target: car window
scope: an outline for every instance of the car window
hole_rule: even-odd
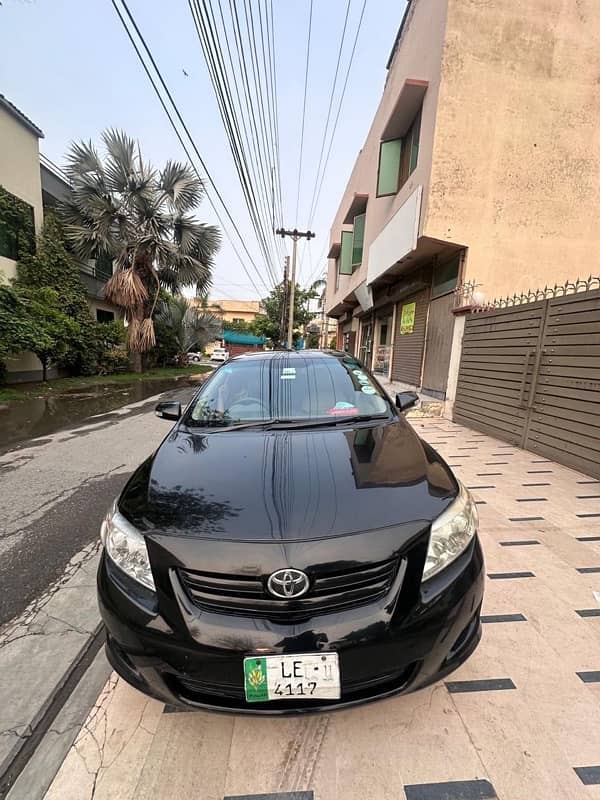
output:
[[[370,375],[357,361],[351,358],[310,358],[284,356],[280,358],[231,361],[217,371],[200,392],[187,415],[187,420],[190,424],[215,426],[271,419],[302,420],[384,414],[390,410],[389,402],[382,394]]]

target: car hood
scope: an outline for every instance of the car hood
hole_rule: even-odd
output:
[[[417,521],[431,522],[447,507],[457,493],[457,485],[449,469],[433,449],[419,439],[403,418],[393,422],[352,428],[259,431],[253,430],[200,434],[177,425],[154,454],[134,473],[119,499],[119,509],[139,529],[149,533],[243,541],[307,540],[325,538]]]

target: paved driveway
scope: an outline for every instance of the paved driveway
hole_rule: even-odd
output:
[[[259,719],[179,712],[173,713],[114,678],[109,682],[46,795],[46,800],[119,800],[218,800],[235,797],[267,797],[276,800],[388,800],[471,800],[496,797],[507,800],[600,800],[600,482],[439,418],[413,421],[418,432],[439,450],[478,498],[488,577],[484,607],[484,637],[474,656],[445,682],[415,694],[329,715],[284,719]]]

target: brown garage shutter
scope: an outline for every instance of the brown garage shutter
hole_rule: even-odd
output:
[[[391,376],[392,380],[410,384],[417,386],[420,384],[423,353],[425,338],[429,290],[428,289],[408,297],[397,304],[396,325],[394,336],[394,345]],[[402,308],[412,303],[416,303],[413,332],[401,334]]]

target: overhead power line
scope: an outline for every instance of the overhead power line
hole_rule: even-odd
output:
[[[204,161],[179,109],[175,102],[150,50],[125,1],[121,0],[122,5],[140,41],[177,118],[186,135],[189,142],[213,191],[222,207],[245,252],[248,259],[263,286],[269,291],[268,287],[248,249],[232,216]],[[192,167],[202,181],[204,177],[197,168],[180,131],[176,124],[161,92],[116,1],[111,0],[113,6],[133,47],[171,125]],[[261,294],[235,244],[210,193],[205,187],[208,199],[226,236],[229,240],[234,251],[244,271],[258,295]]]
[[[279,116],[277,82],[277,76],[275,38],[273,6],[273,0],[269,0],[269,4],[268,15],[265,13],[267,20],[267,33],[271,88],[273,103],[276,164],[276,175],[277,179],[276,188],[276,194],[277,206],[276,215],[279,226],[283,227],[283,207],[281,177],[281,165],[279,135]],[[266,10],[267,0],[265,0],[265,12]]]
[[[215,76],[208,65],[217,98],[222,90],[221,85],[227,87],[231,101],[220,108],[225,129],[231,126],[244,132],[238,147],[254,178],[265,236],[270,248],[273,243],[276,251],[276,272],[283,259],[284,248],[273,232],[277,215],[276,206],[281,206],[281,188],[280,161],[276,145],[278,124],[275,110],[277,106],[270,72],[273,67],[267,65],[266,49],[272,65],[271,47],[274,43],[273,35],[265,36],[265,24],[272,30],[265,0],[258,0],[258,18],[255,23],[252,2],[243,1],[243,16],[237,11],[241,4],[229,0],[229,12],[227,21],[222,2],[218,0],[219,26],[216,21],[212,1],[202,0],[202,9],[199,0],[192,0],[198,16],[212,21],[213,39],[211,43],[213,56],[221,66],[221,71]],[[258,33],[261,39],[262,69],[258,49]],[[223,49],[222,40],[224,40],[228,65],[222,55]],[[233,49],[237,58],[237,68],[233,61]],[[202,48],[207,59],[206,47]]]
[[[355,54],[359,35],[364,15],[367,0],[363,0],[363,3],[359,20],[355,35],[351,53],[346,72],[344,83],[338,104],[337,111],[330,139],[326,157],[324,163],[314,205],[309,218],[309,224],[311,224],[317,209],[321,191],[331,152],[340,117],[342,107]]]
[[[308,31],[306,57],[302,114],[301,131],[299,160],[295,218],[297,227],[298,221],[300,194],[302,171],[303,152],[306,108],[307,92],[309,68],[313,7],[313,0],[310,0],[310,5]]]
[[[345,77],[340,96],[338,100],[336,113],[330,137],[325,159],[322,165],[321,174],[317,173],[309,217],[308,223],[310,228],[315,217],[334,141],[340,117],[344,99],[355,54],[358,40],[364,16],[367,0],[363,0],[362,6],[358,23],[355,34],[350,56],[346,69]],[[306,253],[306,246],[301,254],[299,273],[301,273]],[[344,26],[338,59],[341,57],[341,51],[345,34],[346,20]],[[312,273],[309,284],[315,273],[320,268],[318,261],[316,268]],[[336,74],[337,76],[338,66],[336,66]]]
[[[312,219],[312,215],[319,177],[321,169],[327,136],[331,115],[341,59],[346,32],[350,8],[352,0],[348,0],[346,10],[337,58],[335,70],[330,95],[327,114],[323,134],[315,180],[310,206],[309,215],[309,219]]]
[[[257,185],[255,174],[249,165],[244,148],[243,139],[226,70],[223,54],[218,39],[214,17],[210,17],[205,3],[203,3],[204,14],[196,0],[188,0],[191,13],[215,93],[218,106],[226,133],[252,225],[264,257],[266,267],[273,285],[277,283],[274,268],[277,258],[273,244],[274,238],[269,236],[269,222],[264,217],[264,207],[261,214],[260,203],[257,199],[255,189]]]
[[[252,133],[252,129],[250,123],[246,121],[246,117],[242,112],[240,116],[242,129],[247,148],[249,155],[248,159],[261,202],[261,207],[264,213],[269,217],[268,208],[268,200],[265,202],[264,181],[259,179],[258,174],[258,154],[256,141]],[[238,82],[236,78],[236,70],[233,61],[232,52],[229,43],[230,38],[227,34],[227,27],[222,9],[221,0],[218,1],[221,24],[223,30],[228,58],[229,63],[233,77],[233,86],[238,107],[242,110],[242,98],[238,86]]]

